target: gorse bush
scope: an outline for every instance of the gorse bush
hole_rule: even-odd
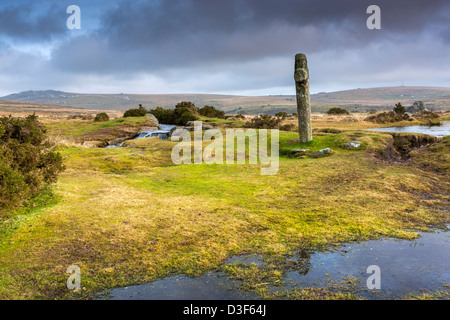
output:
[[[378,123],[390,123],[403,121],[407,120],[408,121],[412,121],[413,119],[406,113],[400,114],[393,111],[388,111],[380,113],[372,115],[371,115],[363,120]]]
[[[332,115],[349,115],[350,113],[346,110],[341,108],[336,107],[329,109],[327,112],[327,114]]]
[[[263,129],[278,129],[280,124],[282,120],[282,118],[278,117],[274,117],[270,115],[266,114],[264,114],[253,118],[245,123],[244,127],[248,128]]]
[[[186,125],[189,121],[193,121],[198,120],[198,108],[193,103],[189,102],[179,102],[173,110],[169,109],[165,109],[161,107],[158,107],[149,111],[152,114],[157,118],[160,123],[165,124],[182,125]]]
[[[36,115],[31,115],[25,118],[4,117],[0,118],[0,209],[11,208],[20,204],[36,195],[46,186],[56,181],[58,173],[64,170],[61,154],[51,151],[49,143],[44,143],[45,133],[45,128],[37,119]]]
[[[147,114],[147,110],[141,105],[143,104],[139,104],[139,108],[137,109],[130,109],[126,111],[125,112],[123,117],[141,117],[146,115]]]
[[[274,115],[277,117],[279,117],[283,119],[287,118],[289,116],[287,112],[279,112]]]
[[[194,103],[187,101],[182,101],[175,106],[175,110],[180,109],[187,108],[192,114],[197,115],[199,114],[199,110],[195,105]]]
[[[397,114],[401,115],[405,114],[406,110],[404,106],[403,107],[401,103],[397,103],[394,108],[393,111]]]
[[[204,107],[199,109],[198,112],[200,115],[212,118],[219,118],[224,119],[225,117],[225,112],[217,109],[213,106],[205,105]]]
[[[109,121],[110,118],[109,117],[105,112],[100,112],[102,113],[97,114],[94,119],[95,122],[104,122]]]
[[[166,124],[173,124],[174,120],[174,110],[169,109],[165,109],[161,107],[157,107],[157,108],[151,110],[148,112],[152,114],[158,119],[159,123]]]

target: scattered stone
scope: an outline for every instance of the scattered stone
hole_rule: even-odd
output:
[[[292,148],[291,153],[306,153],[310,151],[312,149],[293,149]]]
[[[425,111],[428,111],[425,107],[422,101],[415,101],[412,106],[408,107],[405,111],[411,114],[414,114]]]
[[[359,141],[350,141],[346,143],[344,147],[347,149],[356,149],[360,147],[361,147],[361,142]]]
[[[325,148],[320,150],[319,150],[315,152],[308,154],[307,156],[311,158],[316,158],[324,156],[331,154],[331,149],[329,148]]]
[[[152,114],[151,113],[147,113],[145,116],[152,121],[153,126],[159,127],[157,126],[159,126],[159,122],[157,118]]]

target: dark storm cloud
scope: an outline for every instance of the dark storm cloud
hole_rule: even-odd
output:
[[[44,40],[50,40],[55,36],[61,36],[67,32],[67,28],[64,28],[66,22],[65,11],[64,7],[53,5],[47,8],[40,7],[38,2],[29,2],[16,5],[6,3],[6,6],[0,8],[0,36],[6,36],[20,42],[38,42]]]
[[[246,91],[277,94],[279,89],[292,94],[292,65],[295,52],[307,53],[311,71],[311,89],[316,92],[368,86],[408,84],[429,85],[448,85],[450,70],[450,1],[394,0],[315,0],[178,0],[132,1],[56,0],[40,1],[18,0],[1,0],[0,5],[0,80],[4,79],[0,87],[12,82],[11,76],[15,77],[16,84],[26,83],[23,79],[42,84],[41,75],[45,74],[45,83],[56,83],[51,87],[71,91],[89,91],[139,92],[224,92],[231,93]],[[66,27],[66,7],[71,4],[77,4],[81,7],[82,30],[69,32]],[[381,9],[381,30],[369,30],[366,26],[367,6],[377,4]],[[37,70],[34,78],[23,69]]]
[[[177,1],[121,1],[112,9],[108,10],[102,20],[100,30],[86,38],[72,39],[62,45],[53,55],[55,63],[60,68],[75,71],[108,71],[113,64],[116,70],[160,70],[187,65],[203,65],[207,63],[217,63],[240,62],[274,56],[291,55],[298,51],[312,53],[331,48],[359,48],[373,42],[389,39],[396,42],[408,37],[416,37],[418,33],[426,32],[434,25],[448,25],[448,18],[443,13],[448,12],[450,7],[448,1],[375,1],[371,0],[323,1],[285,0],[281,1],[265,0],[218,0],[214,1],[196,0]],[[366,29],[366,8],[375,2],[382,9],[382,30],[374,31]]]

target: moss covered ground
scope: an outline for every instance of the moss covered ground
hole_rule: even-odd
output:
[[[345,242],[392,237],[412,239],[421,231],[450,222],[448,211],[449,169],[449,139],[415,150],[408,161],[389,161],[383,158],[383,152],[392,141],[392,135],[367,131],[353,123],[348,130],[341,122],[336,125],[340,130],[316,132],[313,142],[305,144],[296,143],[297,133],[280,131],[280,150],[309,147],[313,151],[331,147],[331,156],[314,159],[297,159],[282,155],[278,174],[266,176],[260,174],[260,165],[238,164],[221,165],[195,164],[174,165],[169,157],[176,142],[151,138],[131,141],[122,148],[85,148],[61,145],[57,147],[67,167],[52,191],[42,195],[26,209],[14,212],[0,222],[0,299],[78,299],[93,298],[95,294],[106,289],[148,282],[175,274],[199,275],[210,270],[221,270],[244,281],[244,289],[252,290],[267,298],[266,285],[280,281],[285,266],[280,259],[287,254],[299,249],[318,250]],[[49,123],[49,135],[68,136],[97,132],[115,122],[95,124],[74,120],[61,123]],[[226,258],[242,254],[260,254],[273,263],[261,270],[237,265],[223,265]],[[318,287],[280,297],[293,299],[354,298],[350,293],[332,294]],[[82,289],[74,291],[66,289],[67,269],[71,265],[79,265],[82,276]],[[345,142],[356,139],[363,143],[359,150],[344,149]],[[139,120],[126,120],[138,124]]]

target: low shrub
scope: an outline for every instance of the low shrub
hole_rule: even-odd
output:
[[[327,112],[327,114],[332,115],[349,115],[350,113],[346,110],[341,108],[336,107],[329,109]]]
[[[406,113],[406,109],[405,108],[401,103],[397,103],[394,108],[393,111],[398,114],[401,115],[405,114]]]
[[[284,131],[290,131],[294,132],[298,131],[298,127],[296,125],[292,124],[286,124],[279,126],[279,130]]]
[[[275,114],[275,116],[283,119],[287,118],[289,116],[287,112],[279,112]]]
[[[267,114],[263,114],[253,118],[245,123],[244,127],[248,128],[263,129],[279,129],[280,124],[282,120],[281,118],[272,116]]]
[[[402,114],[399,114],[393,111],[386,111],[388,112],[384,112],[373,115],[371,115],[363,120],[378,123],[390,123],[403,121],[407,120],[408,121],[414,120],[406,113]]]
[[[85,115],[79,114],[75,114],[77,115],[70,115],[66,118],[70,120],[73,119],[90,120],[92,120],[95,118],[90,114],[83,114]]]
[[[158,107],[149,111],[152,114],[158,119],[159,123],[165,124],[182,125],[186,125],[189,121],[193,121],[198,120],[198,110],[193,103],[189,102],[180,102],[173,110],[169,109],[165,109],[161,107]]]
[[[224,119],[225,117],[225,112],[217,109],[213,106],[205,105],[204,107],[199,109],[198,112],[200,115],[212,118],[217,118]]]
[[[415,114],[414,116],[418,118],[432,119],[439,118],[439,114],[436,113],[431,111],[422,111],[420,112]]]
[[[147,114],[147,110],[140,104],[138,109],[130,109],[126,111],[125,112],[123,117],[141,117],[146,115]]]
[[[109,117],[105,112],[100,112],[102,113],[99,113],[95,116],[94,121],[97,122],[104,122],[109,121],[110,118]]]
[[[52,151],[48,142],[44,142],[46,128],[37,120],[37,116],[33,114],[25,118],[4,117],[0,118],[0,209],[10,208],[21,204],[37,194],[44,189],[44,187],[56,181],[58,173],[64,170],[61,154]]]

